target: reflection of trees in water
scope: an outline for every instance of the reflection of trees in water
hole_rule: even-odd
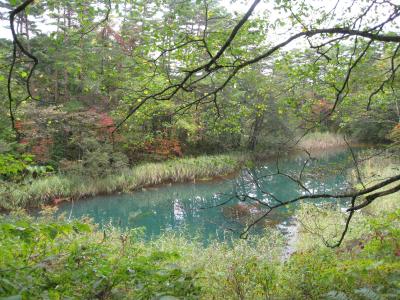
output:
[[[267,206],[275,204],[303,194],[304,190],[287,176],[277,174],[277,168],[273,161],[261,166],[243,171],[236,179],[214,183],[196,183],[169,185],[147,188],[131,194],[97,197],[90,199],[76,202],[73,208],[73,215],[79,217],[86,214],[94,218],[95,222],[106,224],[112,220],[112,224],[121,227],[146,227],[147,235],[156,235],[165,230],[179,230],[183,228],[189,232],[197,232],[206,239],[208,235],[218,236],[233,231],[239,232],[265,213]],[[326,158],[316,159],[309,162],[303,171],[302,182],[307,189],[312,192],[331,191],[343,185],[345,181],[345,174],[335,176],[328,174],[321,176],[315,176],[315,166],[339,163],[347,159],[345,154],[339,154]],[[264,220],[257,223],[259,229],[268,226],[275,226],[289,220],[291,213],[291,208],[283,207],[274,211]],[[306,157],[300,155],[280,161],[279,166],[281,172],[290,171],[294,175],[302,170]],[[66,205],[62,208],[69,214],[70,206]]]
[[[228,220],[233,221],[237,224],[240,229],[242,229],[249,224],[253,222],[257,219],[262,216],[265,211],[261,204],[257,203],[239,203],[231,205],[223,206],[222,211],[223,216]],[[269,215],[268,219],[264,219],[260,222],[256,223],[258,227],[263,228],[268,226],[273,227],[280,224],[284,221],[289,217],[289,214],[286,210],[286,212],[275,210]]]
[[[300,154],[282,159],[277,158],[262,166],[244,170],[236,180],[236,184],[233,192],[233,200],[222,207],[222,213],[226,219],[233,220],[243,227],[254,227],[263,228],[267,226],[281,225],[289,219],[298,203],[297,201],[289,205],[281,205],[291,200],[306,195],[331,193],[337,191],[345,191],[348,187],[346,174],[352,165],[352,158],[350,154],[342,149],[330,155],[326,155],[321,152],[315,156]],[[329,199],[322,197],[312,200],[315,203],[323,203]]]
[[[338,155],[336,159],[318,159],[312,156],[310,152],[304,151],[307,155],[300,170],[295,167],[302,159],[294,159],[285,164],[276,156],[275,172],[263,173],[268,167],[253,170],[247,169],[237,185],[236,197],[239,201],[258,203],[264,207],[264,211],[257,214],[254,221],[250,222],[240,235],[246,237],[249,231],[275,212],[280,210],[287,209],[304,201],[318,203],[330,202],[340,204],[348,214],[345,223],[343,230],[338,240],[333,243],[323,241],[328,247],[339,247],[347,232],[354,213],[369,205],[376,199],[400,191],[400,185],[390,188],[386,188],[392,183],[400,180],[400,175],[388,177],[373,185],[366,186],[359,165],[374,156],[369,154],[364,158],[365,154],[360,157],[345,140],[347,145],[346,152]],[[274,189],[280,181],[285,179],[287,181],[286,185],[295,184],[296,188],[289,188],[284,186],[275,193]],[[352,183],[346,179],[351,176],[346,176],[350,171],[355,173],[354,183],[359,184],[362,188],[357,189],[352,187]],[[268,189],[265,183],[269,179],[275,183]],[[283,197],[284,192],[289,190],[294,194],[289,197]],[[322,173],[316,171],[320,169],[325,171]],[[329,168],[332,172],[324,172]],[[384,187],[386,190],[378,191]],[[319,174],[324,174],[322,178]]]

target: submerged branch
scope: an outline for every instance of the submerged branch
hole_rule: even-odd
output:
[[[272,210],[290,205],[303,200],[318,199],[328,198],[331,199],[346,199],[351,198],[351,206],[346,210],[349,214],[346,221],[345,227],[338,242],[332,245],[327,243],[327,246],[334,248],[340,246],[348,230],[352,218],[355,211],[357,211],[367,206],[380,197],[392,194],[400,191],[400,184],[392,188],[381,191],[377,191],[388,186],[389,185],[400,181],[400,174],[388,178],[374,185],[367,188],[365,187],[358,191],[335,194],[327,193],[320,193],[303,195],[287,201],[281,201],[274,205],[269,205],[266,212],[251,223],[242,231],[241,236],[242,238],[246,238],[251,229],[270,214]],[[363,195],[367,195],[362,203],[358,205],[355,205],[356,199]],[[298,180],[294,181],[298,184]]]

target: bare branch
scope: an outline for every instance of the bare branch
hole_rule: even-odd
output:
[[[9,109],[12,128],[16,133],[18,139],[19,134],[15,126],[15,118],[14,113],[12,109],[12,105],[13,101],[11,87],[12,75],[14,67],[16,60],[16,56],[17,46],[21,52],[31,59],[33,63],[33,65],[30,70],[26,80],[26,87],[28,95],[32,99],[36,99],[32,95],[30,88],[30,80],[35,69],[38,63],[38,58],[27,50],[25,48],[19,40],[15,31],[14,22],[16,15],[25,10],[27,6],[31,4],[35,0],[26,0],[20,5],[16,8],[10,12],[9,23],[10,21],[10,29],[12,34],[13,42],[13,50],[12,61],[9,72],[8,77],[8,83],[7,87],[8,91]]]

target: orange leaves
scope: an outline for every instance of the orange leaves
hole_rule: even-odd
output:
[[[98,124],[99,130],[98,130],[100,135],[107,138],[111,139],[112,132],[114,131],[115,127],[113,119],[108,115],[105,113],[101,113],[99,117]]]
[[[16,128],[19,132],[21,130],[23,126],[22,121],[18,121],[20,120],[16,121],[15,122],[15,130]]]
[[[145,147],[146,151],[150,153],[154,153],[165,157],[176,156],[180,157],[183,156],[180,142],[176,139],[157,138],[152,142],[147,142],[145,143]]]
[[[333,105],[325,100],[320,100],[313,104],[312,106],[312,110],[313,114],[318,115],[324,115],[328,113],[333,107]]]
[[[396,124],[390,132],[388,136],[388,138],[394,142],[400,142],[400,122]]]
[[[49,160],[50,158],[50,151],[51,147],[53,144],[53,140],[50,136],[46,138],[40,138],[32,148],[31,152],[35,155],[35,159],[38,161],[45,162]]]

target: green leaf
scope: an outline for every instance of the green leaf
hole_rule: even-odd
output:
[[[378,300],[382,298],[376,293],[372,290],[368,288],[364,287],[365,288],[362,288],[355,290],[355,293],[359,295],[368,300]]]
[[[349,300],[349,299],[346,294],[340,291],[331,291],[326,294],[326,299],[333,300]]]

